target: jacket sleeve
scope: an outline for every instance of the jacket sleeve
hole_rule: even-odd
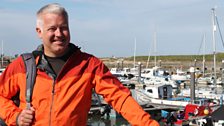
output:
[[[135,126],[159,126],[159,125],[155,120],[151,119],[150,115],[142,109],[142,108],[131,96],[131,94],[128,88],[124,87],[117,78],[112,75],[109,70],[104,64],[100,62],[97,66],[95,75],[94,79],[95,89],[96,93],[97,93],[103,96],[105,101],[109,104],[120,114],[132,125]]]
[[[15,125],[16,125],[16,120],[17,116],[21,111],[22,110],[18,108],[11,99],[19,90],[19,85],[18,87],[16,76],[20,74],[14,74],[13,69],[14,69],[12,65],[13,64],[10,64],[1,75],[0,78],[0,113],[0,118],[5,121],[5,122],[8,126]],[[19,66],[18,64],[17,67]]]

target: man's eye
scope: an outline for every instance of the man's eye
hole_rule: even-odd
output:
[[[62,28],[61,26],[61,30],[68,30],[68,27],[67,26],[63,26]]]
[[[49,28],[48,31],[55,31],[57,29],[55,28]]]

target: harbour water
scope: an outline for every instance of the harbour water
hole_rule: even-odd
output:
[[[112,113],[111,111],[110,116],[105,116],[107,115],[102,116],[98,114],[89,115],[88,122],[88,126],[132,126],[127,122],[129,121],[125,120],[122,116],[118,115],[115,116],[114,114],[114,110],[112,110]],[[147,111],[147,109],[146,112],[148,112],[151,116],[153,119],[158,120],[160,119],[161,115],[157,113],[160,113],[160,110]]]
[[[88,126],[130,126],[130,125],[124,118],[120,117],[116,118],[117,117],[112,117],[106,118],[108,117],[102,117],[99,115],[94,115],[88,118]]]

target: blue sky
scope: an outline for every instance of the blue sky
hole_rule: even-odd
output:
[[[206,34],[206,53],[213,53],[212,40],[212,8],[216,7],[216,12],[221,30],[224,34],[224,0],[62,0],[37,0],[0,0],[0,40],[3,41],[4,47],[4,55],[13,55],[25,52],[29,52],[36,48],[41,42],[36,35],[35,29],[36,17],[35,18],[36,11],[44,5],[49,3],[56,2],[62,4],[67,10],[69,14],[69,19],[71,34],[71,42],[81,47],[83,51],[90,53],[98,57],[106,57],[115,56],[119,57],[124,56],[133,56],[134,52],[135,39],[136,37],[136,55],[181,55],[194,54],[196,55],[204,53],[200,47],[203,34]],[[217,31],[216,40],[216,52],[224,52],[221,40]],[[155,31],[157,35],[156,38],[156,52],[153,44]]]

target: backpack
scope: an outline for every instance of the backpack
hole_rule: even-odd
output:
[[[25,54],[21,54],[23,60],[25,65],[26,73],[26,91],[25,96],[26,94],[26,99],[27,109],[30,109],[31,105],[32,94],[35,81],[36,77],[36,65],[34,55],[31,53],[23,53]],[[19,106],[19,91],[12,99],[17,106]],[[7,126],[1,118],[0,120],[0,126]]]
[[[32,97],[33,89],[36,78],[36,64],[34,56],[32,53],[25,53],[21,55],[23,59],[25,65],[26,71],[26,92],[25,96],[26,94],[26,99],[27,109],[30,109],[31,105],[31,101]]]

